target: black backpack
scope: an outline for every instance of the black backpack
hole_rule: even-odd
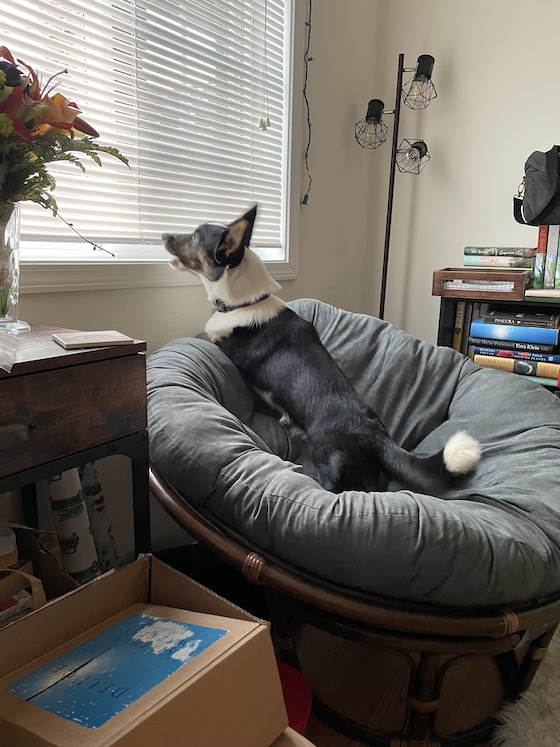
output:
[[[525,163],[525,175],[517,195],[513,199],[513,211],[515,219],[518,223],[534,226],[545,225],[560,225],[560,170],[559,166],[560,146],[555,145],[545,153],[536,151],[531,154]]]

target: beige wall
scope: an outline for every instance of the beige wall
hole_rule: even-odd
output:
[[[516,0],[471,1],[445,0],[315,0],[313,13],[309,93],[313,131],[310,156],[313,184],[308,206],[300,207],[298,279],[284,283],[283,298],[314,297],[356,311],[377,312],[385,219],[389,145],[377,151],[363,151],[353,140],[354,123],[364,116],[369,98],[383,98],[387,109],[393,108],[398,54],[404,52],[406,65],[413,67],[419,54],[430,53],[437,59],[433,75],[440,96],[427,110],[415,113],[403,107],[399,137],[425,137],[433,159],[420,177],[397,174],[386,318],[422,338],[435,341],[439,301],[431,296],[432,270],[461,263],[464,244],[533,245],[537,230],[516,225],[511,215],[511,198],[521,178],[524,160],[533,149],[547,149],[559,138],[559,112],[556,87],[559,58],[557,30],[560,25],[560,4],[552,0],[537,0],[530,4]],[[86,329],[114,327],[147,341],[151,351],[173,338],[199,332],[210,310],[201,287],[22,295],[19,315],[31,323],[46,323]],[[115,520],[123,534],[124,555],[130,552],[128,478],[121,458],[104,463],[105,491],[120,507]],[[154,536],[157,547],[183,539],[163,513],[154,508]],[[302,195],[307,183],[302,173]]]
[[[530,4],[517,0],[470,0],[464,3],[457,0],[393,0],[381,3],[381,62],[389,80],[399,52],[405,52],[407,65],[414,65],[418,53],[431,53],[436,59],[434,78],[439,96],[425,112],[404,111],[400,131],[402,137],[419,135],[427,141],[433,159],[420,176],[397,175],[387,318],[419,337],[435,342],[439,302],[430,296],[433,269],[461,265],[464,245],[536,246],[537,229],[516,224],[512,216],[512,197],[523,175],[523,163],[533,150],[548,150],[560,136],[557,76],[560,60],[557,30],[560,24],[560,4],[554,0],[537,0]],[[380,223],[371,227],[372,244],[379,249],[384,233]]]

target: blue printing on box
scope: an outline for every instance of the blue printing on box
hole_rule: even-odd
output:
[[[227,630],[203,626],[135,613],[7,687],[9,692],[56,715],[92,729],[98,728],[225,635]]]

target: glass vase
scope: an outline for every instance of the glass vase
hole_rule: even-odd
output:
[[[0,204],[0,333],[7,332],[14,334],[30,330],[30,325],[18,319],[19,282],[20,278],[19,252],[20,238],[20,204]]]

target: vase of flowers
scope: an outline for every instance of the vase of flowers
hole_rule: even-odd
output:
[[[17,332],[30,327],[18,319],[17,310],[19,291],[19,233],[20,217],[19,202],[32,201],[50,210],[56,216],[58,208],[52,193],[57,183],[46,167],[52,163],[65,161],[85,171],[81,158],[85,155],[101,166],[101,154],[113,156],[128,165],[128,161],[116,148],[99,144],[93,140],[99,136],[96,130],[80,117],[81,110],[57,90],[60,76],[65,70],[52,76],[43,84],[35,70],[21,60],[16,60],[6,46],[0,46],[0,331]]]

